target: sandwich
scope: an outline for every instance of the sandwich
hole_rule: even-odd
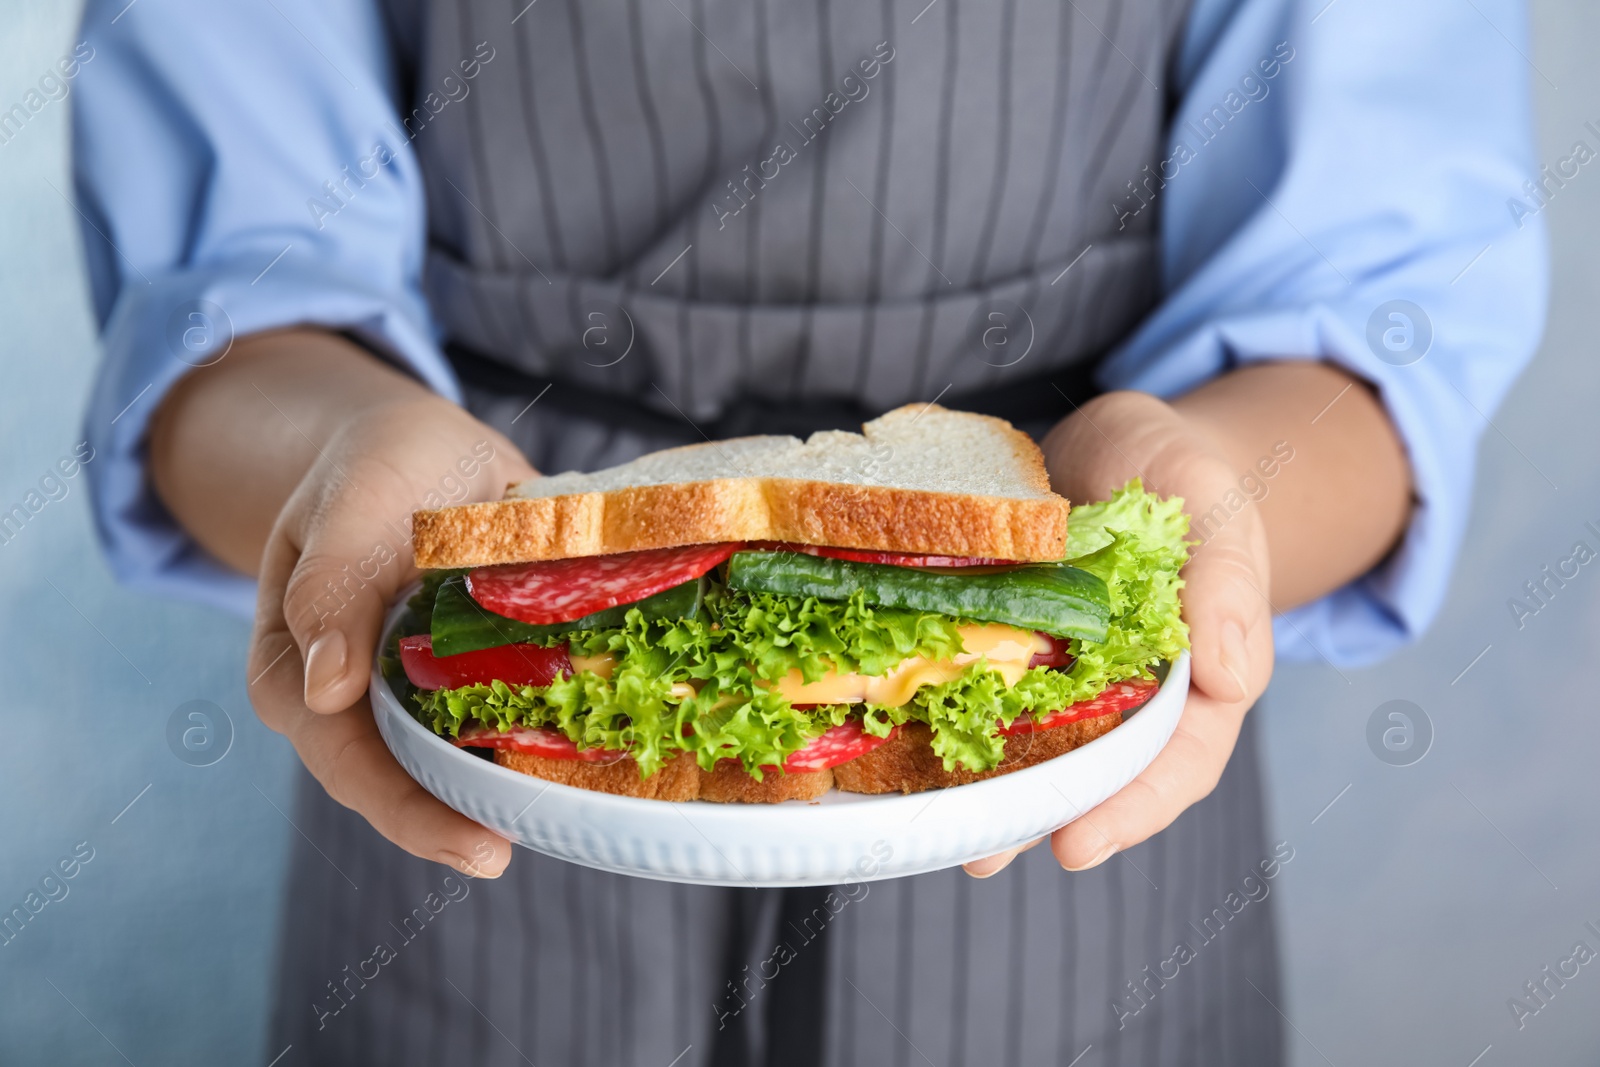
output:
[[[1158,669],[1188,646],[1179,599],[1188,525],[1180,499],[1159,499],[1134,481],[1104,501],[1073,506],[1051,491],[1041,453],[1030,438],[1002,420],[926,405],[893,410],[853,433],[747,437],[665,450],[607,470],[542,477],[509,487],[503,500],[416,512],[412,540],[423,578],[388,647],[385,673],[424,727],[506,768],[572,786],[643,798],[737,802],[812,800],[827,792],[906,793],[973,782],[1051,760],[1110,731],[1156,691]]]

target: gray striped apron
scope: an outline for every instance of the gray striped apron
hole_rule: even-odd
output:
[[[1123,218],[1130,187],[1157,158],[1170,104],[1159,90],[1185,16],[1185,0],[790,0],[389,0],[386,11],[403,77],[400,126],[423,162],[430,232],[425,285],[476,414],[509,434],[540,470],[597,469],[659,447],[732,433],[842,426],[901,403],[932,400],[1005,414],[1036,432],[1068,412],[1096,359],[1150,310],[1156,293],[1155,211]],[[520,850],[503,879],[473,882],[399,852],[304,779],[292,867],[271,1050],[287,1064],[697,1065],[772,1064],[1274,1064],[1282,1059],[1269,881],[1254,730],[1248,723],[1222,784],[1163,834],[1088,873],[1064,874],[1042,847],[985,882],[954,870],[854,888],[819,911],[826,892],[697,888],[611,876]],[[793,956],[766,981],[780,945]]]

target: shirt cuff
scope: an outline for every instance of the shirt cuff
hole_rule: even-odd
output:
[[[306,325],[345,331],[412,373],[436,392],[459,403],[460,385],[431,333],[421,298],[377,291],[316,265],[284,261],[261,271],[261,264],[223,264],[157,276],[144,285],[131,282],[122,290],[103,333],[104,358],[85,420],[85,436],[94,450],[87,470],[97,533],[116,577],[129,586],[208,604],[247,617],[253,614],[256,582],[212,557],[182,529],[156,495],[147,470],[148,423],[166,393],[186,372],[224,360],[235,338],[275,328]]]

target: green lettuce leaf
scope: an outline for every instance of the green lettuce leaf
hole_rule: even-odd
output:
[[[908,718],[927,723],[933,731],[932,746],[935,753],[943,758],[945,770],[953,770],[958,763],[973,771],[989,770],[1001,763],[1005,738],[998,732],[997,723],[1010,726],[1020,714],[1031,711],[1050,712],[1099,694],[1099,689],[1089,690],[1069,672],[1040,667],[1028,670],[1015,686],[1008,687],[1001,675],[981,661],[970,665],[961,676],[949,682],[920,689],[904,709],[872,709],[876,711],[902,711]]]
[[[1084,700],[1110,685],[1134,677],[1151,677],[1149,667],[1172,659],[1189,647],[1188,628],[1182,618],[1179,593],[1184,583],[1178,574],[1188,556],[1188,518],[1181,498],[1161,499],[1146,491],[1136,478],[1106,501],[1073,507],[1069,520],[1069,563],[1105,579],[1111,595],[1111,620],[1105,642],[1071,642],[1071,650],[1077,658],[1067,675],[1079,681]]]
[[[455,737],[470,719],[501,729],[517,725],[554,727],[579,746],[629,750],[647,777],[680,750],[692,753],[701,767],[710,771],[719,759],[737,759],[759,780],[763,767],[780,766],[790,754],[851,714],[848,705],[819,711],[795,710],[786,699],[756,681],[778,681],[794,669],[813,682],[831,670],[882,676],[908,656],[948,659],[962,650],[956,620],[909,611],[873,608],[859,596],[843,602],[788,598],[712,587],[705,598],[703,615],[691,619],[649,620],[631,610],[621,628],[574,633],[569,646],[576,655],[612,654],[617,664],[608,680],[585,672],[542,688],[509,686],[499,682],[415,694],[419,720],[436,732]],[[866,729],[881,737],[905,718],[880,712],[868,720]],[[692,696],[673,692],[673,685],[690,683],[699,690]]]
[[[881,676],[907,657],[949,658],[963,650],[955,619],[923,612],[870,606],[859,592],[846,601],[831,601],[720,589],[710,608],[726,633],[726,642],[751,663],[755,677],[776,682],[796,668],[809,683],[832,671]]]

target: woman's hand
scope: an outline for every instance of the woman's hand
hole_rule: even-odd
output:
[[[499,498],[506,484],[535,474],[509,441],[448,402],[426,397],[357,414],[335,432],[288,500],[269,535],[262,560],[258,604],[249,660],[251,699],[265,724],[288,737],[308,769],[334,799],[361,814],[385,837],[414,854],[475,875],[497,876],[509,860],[509,843],[436,800],[399,765],[378,733],[366,689],[384,615],[403,587],[417,577],[408,534],[411,511],[419,507]]]
[[[1087,869],[1160,831],[1215,787],[1235,744],[1244,716],[1271,678],[1273,655],[1267,545],[1259,511],[1246,506],[1196,548],[1184,570],[1184,616],[1191,629],[1192,679],[1187,703],[1172,738],[1153,763],[1120,792],[1051,835],[1052,851],[1065,869]],[[1114,392],[1095,399],[1055,428],[1043,444],[1055,491],[1075,502],[1102,500],[1135,476],[1159,496],[1182,496],[1191,517],[1201,514],[1238,486],[1239,475],[1207,432],[1158,399],[1143,394]],[[968,872],[986,877],[1008,864],[1015,851],[968,864]]]
[[[1374,396],[1340,371],[1318,364],[1277,364],[1235,372],[1170,405],[1147,394],[1124,392],[1101,395],[1058,425],[1042,445],[1055,491],[1077,503],[1103,499],[1136,475],[1157,495],[1183,497],[1197,545],[1184,569],[1183,614],[1191,629],[1192,678],[1186,705],[1172,739],[1152,763],[1124,789],[1050,836],[1052,851],[1065,869],[1085,870],[1159,832],[1215,787],[1234,748],[1244,716],[1266,687],[1273,670],[1272,613],[1322,595],[1371,568],[1397,539],[1409,507],[1409,479],[1402,450]],[[1003,868],[1021,849],[967,864],[968,872],[984,878]],[[1263,482],[1261,463],[1281,459],[1285,445],[1293,462],[1276,464],[1272,482]],[[1286,561],[1292,572],[1275,577],[1273,564]],[[1362,507],[1348,506],[1358,487]],[[1265,485],[1258,499],[1247,488]]]
[[[191,373],[167,396],[151,428],[151,467],[157,490],[174,515],[212,555],[260,579],[248,667],[249,695],[263,723],[288,737],[308,769],[334,799],[361,814],[382,834],[408,851],[473,875],[496,876],[510,859],[510,844],[430,796],[395,760],[377,731],[366,691],[384,613],[416,575],[409,533],[413,509],[500,498],[506,486],[536,473],[505,437],[345,339],[316,330],[291,330],[242,338],[224,360]]]

